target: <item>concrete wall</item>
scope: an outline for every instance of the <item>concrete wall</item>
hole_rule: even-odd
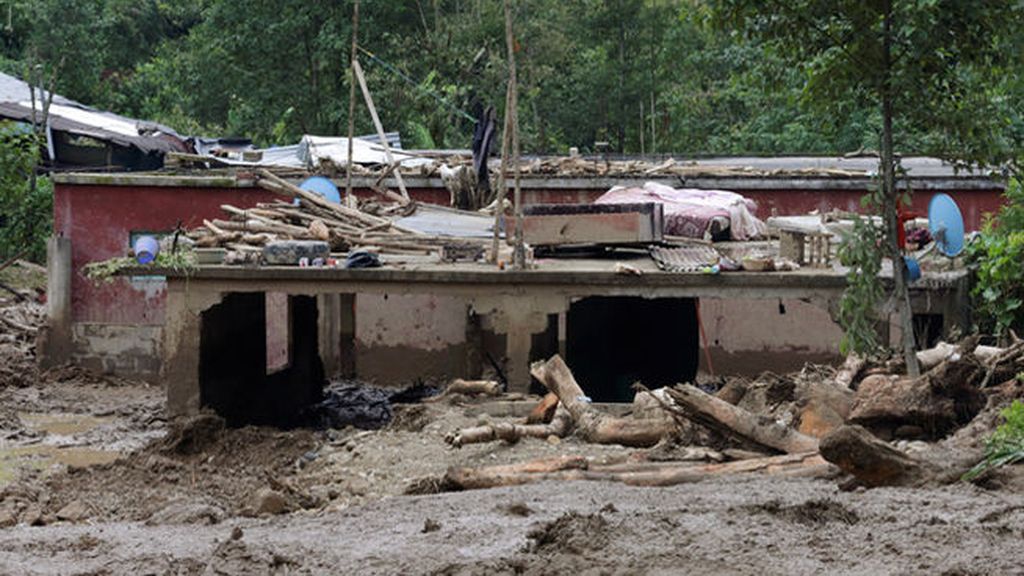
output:
[[[84,368],[98,372],[115,374],[126,377],[148,380],[155,380],[160,368],[161,358],[162,327],[154,325],[79,322],[72,325],[72,361]]]
[[[467,359],[466,333],[467,325],[467,303],[463,298],[429,295],[377,295],[361,294],[356,296],[355,314],[356,320],[355,364],[356,374],[361,378],[387,383],[400,383],[419,377],[465,377]]]
[[[710,349],[712,363],[716,374],[728,374],[755,375],[766,370],[780,372],[799,370],[805,364],[840,361],[839,347],[842,331],[825,308],[797,300],[721,299],[700,299],[700,313]],[[701,372],[708,372],[709,368],[703,350],[701,356]]]

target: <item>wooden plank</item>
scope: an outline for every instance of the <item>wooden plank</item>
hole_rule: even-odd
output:
[[[663,237],[660,215],[662,206],[654,204],[641,204],[636,206],[612,205],[533,206],[522,218],[524,240],[534,246],[577,244],[614,244],[647,243],[660,241]]]

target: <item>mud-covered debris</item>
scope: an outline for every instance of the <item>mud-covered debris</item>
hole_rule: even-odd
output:
[[[883,375],[868,376],[861,381],[849,417],[849,422],[863,426],[885,439],[892,438],[896,429],[905,426],[914,426],[922,430],[924,438],[933,439],[941,437],[950,431],[969,422],[985,405],[985,397],[966,376],[975,368],[965,362],[956,364],[947,363],[918,378],[894,377]],[[906,434],[908,429],[904,428],[901,432]]]
[[[150,526],[169,524],[216,524],[222,521],[225,516],[224,510],[217,506],[200,501],[183,499],[173,501],[154,513],[145,523]]]
[[[20,522],[28,526],[40,526],[45,524],[42,506],[37,503],[29,503],[21,513],[20,518]]]
[[[573,510],[564,514],[555,520],[544,524],[528,532],[527,538],[533,541],[530,551],[538,553],[558,552],[562,553],[581,554],[587,551],[602,549],[608,545],[610,528],[607,521],[601,513],[583,515]]]
[[[202,413],[197,415],[180,419],[172,423],[170,430],[163,443],[165,451],[183,455],[196,454],[207,451],[219,438],[225,428],[225,422],[223,418],[211,413]]]
[[[253,508],[257,514],[263,514],[276,515],[284,513],[288,511],[288,502],[285,496],[279,492],[269,488],[261,488],[254,496]]]
[[[530,516],[534,511],[524,502],[515,502],[497,507],[505,513],[511,516],[526,517]]]
[[[818,499],[792,505],[786,505],[776,499],[761,504],[745,507],[744,511],[755,513],[765,513],[788,521],[806,525],[817,525],[835,522],[852,525],[858,523],[860,519],[857,513],[838,502],[827,499]]]
[[[18,521],[17,507],[11,503],[5,503],[0,506],[0,528],[4,528],[16,525]]]
[[[301,565],[295,559],[267,550],[250,546],[240,539],[230,539],[218,545],[206,566],[203,576],[239,576],[251,574],[265,574],[269,575],[286,574],[294,574]]]

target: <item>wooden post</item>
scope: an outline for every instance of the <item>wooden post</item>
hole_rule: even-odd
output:
[[[506,89],[505,117],[503,124],[503,131],[500,166],[497,178],[497,191],[495,203],[495,220],[493,232],[492,250],[489,261],[493,264],[498,264],[499,240],[500,232],[502,228],[502,217],[504,213],[504,205],[507,189],[505,174],[507,167],[511,135],[510,109],[511,105],[510,101],[512,89],[511,84]]]
[[[368,89],[362,69],[357,59],[353,61],[352,66],[364,97],[365,102],[371,114],[372,119],[380,140],[381,144],[384,148],[386,157],[388,164],[395,164],[384,130],[377,113],[370,93]],[[406,200],[410,199],[399,169],[395,168],[394,174],[403,198]]]
[[[510,78],[509,82],[510,98],[509,97],[510,107],[507,113],[511,127],[512,158],[514,174],[515,239],[513,254],[513,268],[518,269],[525,269],[525,249],[523,241],[522,218],[522,204],[520,180],[520,147],[518,131],[517,100],[517,80],[515,56],[515,46],[512,29],[511,0],[505,0],[504,4],[506,36]]]
[[[354,67],[357,57],[358,24],[359,18],[359,0],[355,0],[352,25],[350,68],[350,92],[348,116],[348,142],[346,172],[346,179],[345,196],[346,202],[352,196],[352,186],[351,179],[352,173],[354,126],[355,100],[355,72]]]

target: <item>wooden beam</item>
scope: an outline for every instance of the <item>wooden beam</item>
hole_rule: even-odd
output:
[[[357,59],[353,59],[352,66],[354,71],[373,121],[381,143],[385,151],[386,160],[390,164],[394,164],[395,162],[388,144],[387,138],[368,89],[362,69]],[[394,174],[403,198],[408,201],[410,198],[401,175],[400,170],[396,169]]]

